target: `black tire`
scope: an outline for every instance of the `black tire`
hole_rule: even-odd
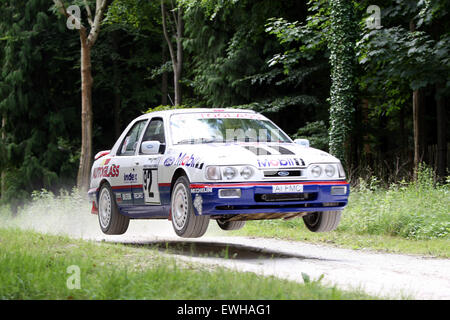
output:
[[[100,227],[103,233],[110,235],[119,235],[124,233],[127,231],[129,224],[129,218],[120,214],[115,198],[115,196],[109,184],[105,182],[102,186],[100,190],[98,202],[98,215]]]
[[[225,231],[233,230],[237,230],[242,229],[245,225],[246,221],[225,221],[220,219],[216,219],[217,223],[222,230],[227,230]]]
[[[326,211],[322,212],[316,212],[310,213],[302,217],[306,226],[310,231],[315,232],[327,232],[332,231],[336,229],[340,221],[341,215],[341,211]]]
[[[174,230],[178,236],[185,238],[196,238],[204,235],[209,225],[209,216],[195,215],[191,194],[189,186],[189,181],[186,176],[181,176],[176,181],[173,187],[171,197],[171,207],[172,223]]]

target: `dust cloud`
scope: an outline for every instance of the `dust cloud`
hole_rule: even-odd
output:
[[[33,199],[22,208],[18,209],[17,214],[13,215],[4,209],[0,214],[0,223],[2,227],[9,227],[35,231],[41,233],[57,235],[65,235],[74,238],[102,241],[130,241],[145,238],[162,239],[177,238],[170,221],[166,220],[130,220],[130,224],[127,232],[123,235],[112,236],[103,234],[100,228],[97,215],[91,214],[91,205],[86,198],[75,191],[71,193],[66,193],[56,196],[52,193],[45,190],[33,193]],[[223,231],[221,231],[215,222],[211,221],[207,234],[208,236],[223,235]]]

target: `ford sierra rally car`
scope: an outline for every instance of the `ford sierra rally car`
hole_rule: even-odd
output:
[[[89,194],[93,213],[97,214],[101,230],[106,234],[122,234],[126,232],[130,219],[171,219],[175,233],[182,237],[200,237],[205,233],[211,219],[216,220],[222,230],[233,230],[242,228],[247,220],[268,219],[287,219],[302,217],[307,228],[314,232],[332,231],[336,228],[340,220],[342,210],[348,202],[349,189],[344,170],[339,160],[327,153],[310,147],[308,140],[293,140],[265,116],[250,110],[228,109],[177,109],[143,114],[128,125],[111,150],[98,152],[92,167]]]

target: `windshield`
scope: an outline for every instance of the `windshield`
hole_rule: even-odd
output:
[[[176,114],[171,116],[170,121],[170,125],[173,144],[189,144],[242,142],[270,142],[289,143],[291,142],[288,136],[269,121],[259,114],[247,113],[193,113],[191,114]]]

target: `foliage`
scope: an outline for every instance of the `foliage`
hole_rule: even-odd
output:
[[[450,212],[450,185],[446,184],[435,187],[432,170],[423,166],[419,170],[417,181],[410,183],[402,182],[394,183],[386,190],[379,188],[379,181],[374,176],[369,183],[361,179],[358,189],[353,195],[346,213],[346,218],[343,222],[341,227],[343,231],[350,230],[359,234],[382,234],[410,239],[427,239],[450,238],[450,222],[448,218],[448,212]]]
[[[66,33],[65,27],[50,14],[48,1],[33,0],[31,1],[2,2],[0,14],[0,33],[2,40],[0,44],[0,72],[0,114],[6,125],[4,129],[5,138],[0,147],[0,170],[5,172],[6,190],[1,199],[14,199],[16,204],[28,193],[40,187],[60,186],[73,178],[77,163],[77,149],[72,147],[79,142],[77,131],[78,125],[76,107],[78,99],[73,90],[73,84],[78,82],[68,71],[76,64],[74,56],[77,40]],[[46,63],[50,56],[54,64]],[[71,144],[63,143],[71,140]]]
[[[328,38],[328,47],[330,51],[331,78],[330,101],[330,153],[347,163],[349,159],[348,154],[348,150],[349,139],[352,128],[352,124],[355,99],[354,80],[355,82],[355,54],[354,50],[355,32],[356,22],[355,24],[353,3],[349,1],[331,0],[330,5],[330,34]]]
[[[293,139],[308,139],[310,142],[310,146],[322,150],[327,151],[329,143],[328,129],[327,128],[324,121],[318,121],[314,122],[309,122],[303,127],[298,129],[297,133],[292,136]]]
[[[249,108],[268,113],[276,113],[288,107],[307,107],[311,109],[320,103],[316,97],[305,90],[300,88],[308,86],[307,77],[314,71],[315,67],[309,67],[286,76],[280,68],[273,68],[268,62],[279,49],[279,45],[275,38],[267,38],[265,27],[266,21],[275,14],[289,16],[296,12],[302,12],[303,8],[301,4],[286,3],[282,6],[279,2],[243,0],[228,3],[211,1],[206,7],[203,1],[191,1],[186,10],[186,47],[193,57],[193,66],[192,80],[187,83],[199,96],[204,98],[204,105],[214,107],[224,107],[237,106],[243,108]]]
[[[161,106],[153,107],[149,108],[145,113],[149,113],[159,111],[173,110],[178,109],[182,109],[189,108],[188,106],[184,105],[166,106],[168,105],[159,105]]]
[[[436,98],[445,102],[450,95],[450,35],[449,2],[445,0],[308,1],[232,0],[178,0],[177,4],[183,6],[186,31],[184,38],[183,102],[186,106],[249,108],[265,114],[292,136],[307,137],[316,146],[326,150],[324,128],[328,128],[330,151],[342,159],[349,157],[349,166],[358,175],[369,175],[376,171],[380,179],[390,181],[411,169],[410,155],[412,150],[411,91],[420,87],[425,94],[424,145],[436,145]],[[61,187],[73,185],[80,154],[80,87],[79,38],[77,30],[67,30],[64,20],[52,14],[53,2],[44,0],[16,1],[0,1],[0,119],[5,122],[0,150],[0,170],[4,175],[2,200],[15,207],[34,190],[45,188],[57,193]],[[93,136],[94,150],[109,149],[128,122],[149,108],[161,104],[164,87],[163,78],[172,71],[163,50],[160,1],[116,0],[109,6],[98,42],[91,53],[94,78],[93,99],[94,119]],[[381,29],[366,29],[367,7],[374,4],[381,7]],[[423,157],[430,164],[434,164],[433,151]],[[86,1],[76,0],[69,3],[83,6]],[[82,10],[82,19],[86,22],[86,12]],[[168,82],[168,91],[174,90]],[[342,155],[344,148],[350,154]]]
[[[448,17],[450,10],[450,5],[448,1],[436,0],[426,1],[395,1],[386,8],[382,17],[383,28],[371,30],[364,28],[360,39],[357,43],[357,56],[364,72],[360,79],[360,87],[378,99],[374,107],[380,112],[387,112],[388,114],[405,106],[409,91],[428,87],[437,83],[447,83],[438,94],[443,95],[450,95],[450,59],[448,53],[450,49],[450,37]]]
[[[309,14],[305,22],[289,22],[284,18],[270,19],[267,25],[266,31],[277,36],[278,40],[288,48],[284,53],[275,55],[268,63],[272,66],[282,63],[285,75],[295,70],[308,70],[304,65],[305,61],[328,58],[331,71],[330,106],[330,152],[342,160],[346,160],[345,150],[347,145],[352,127],[352,116],[354,109],[355,92],[354,87],[354,67],[355,63],[354,52],[354,44],[356,36],[353,9],[353,3],[341,1],[312,1],[308,1],[308,10]],[[320,68],[319,66],[309,70],[314,71]],[[301,61],[303,65],[298,66]]]

